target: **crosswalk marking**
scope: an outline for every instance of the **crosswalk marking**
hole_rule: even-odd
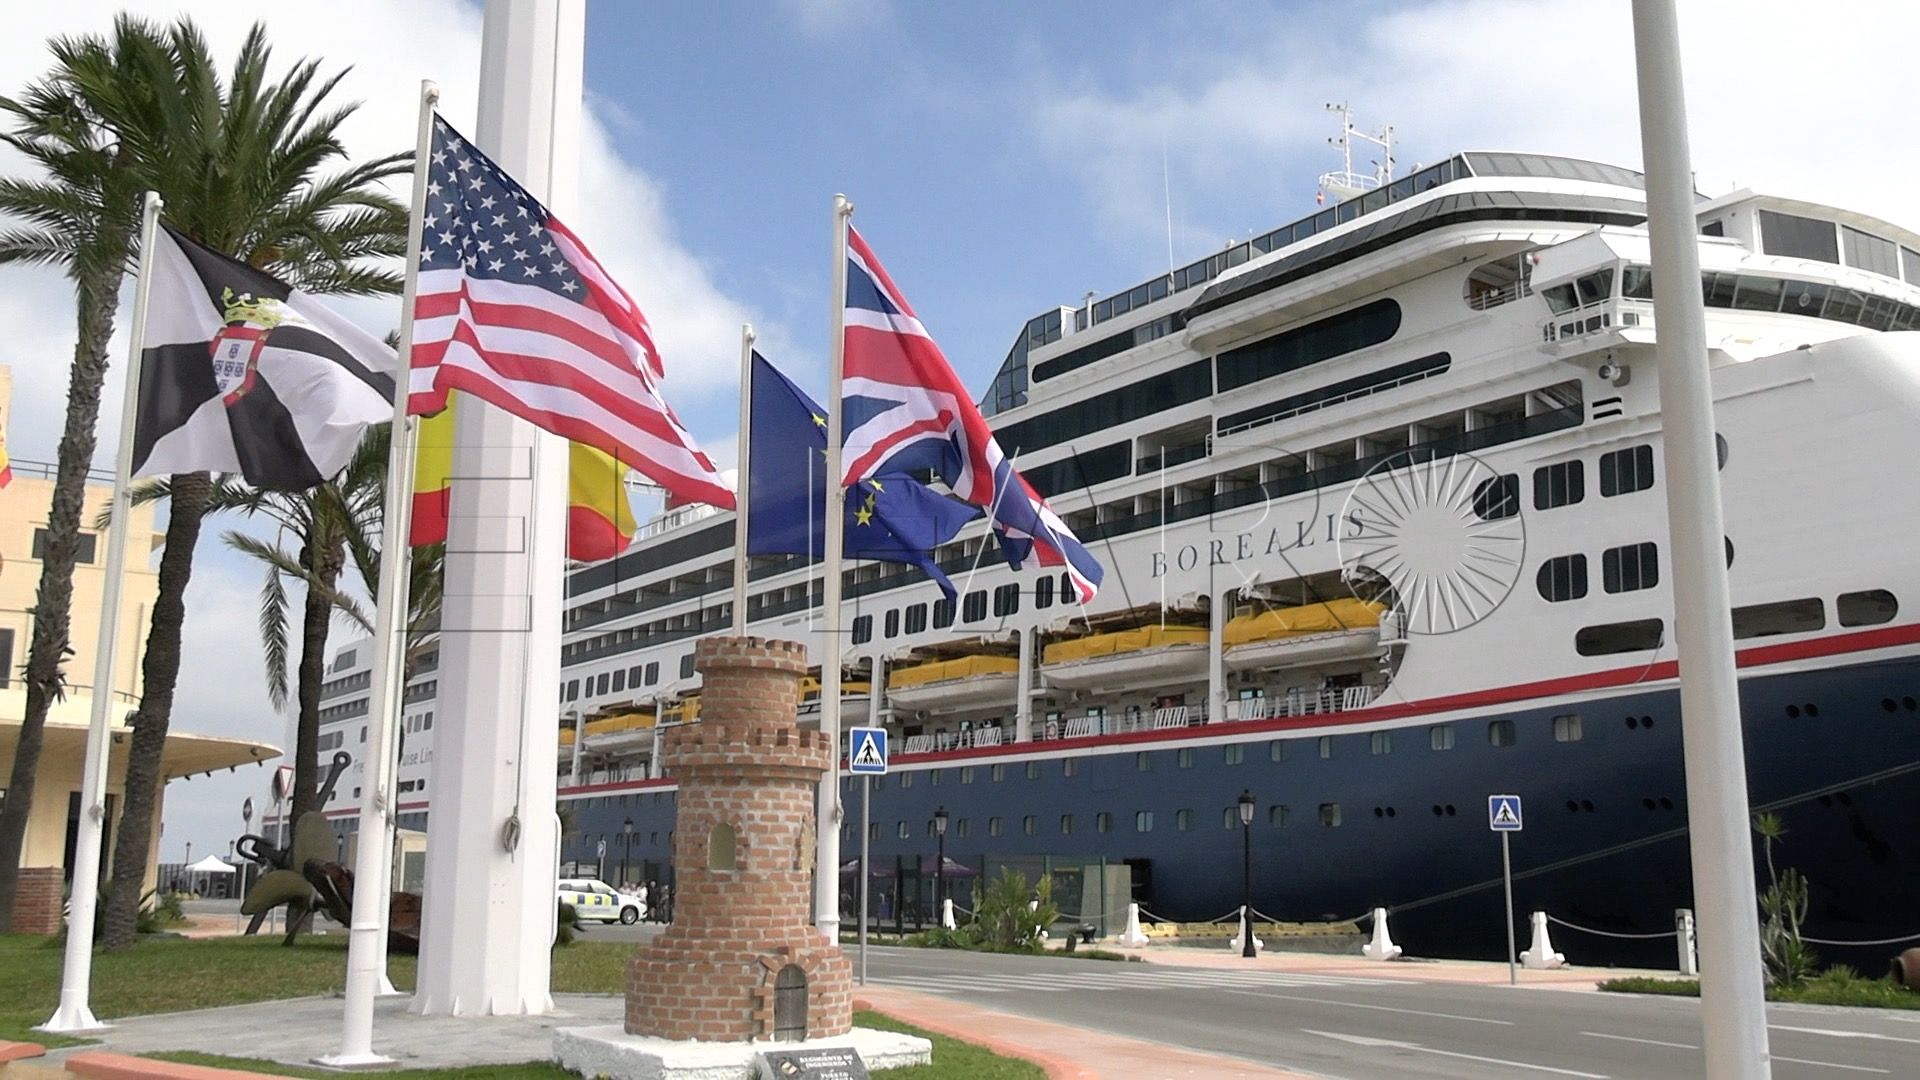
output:
[[[1005,973],[922,973],[874,976],[876,982],[935,993],[965,994],[970,993],[1054,992],[1094,990],[1222,989],[1379,986],[1378,980],[1277,972],[1232,972],[1197,969],[1163,970],[1149,971],[1105,972],[1078,971],[1023,974]]]

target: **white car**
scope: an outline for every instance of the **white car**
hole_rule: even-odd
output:
[[[573,906],[577,919],[632,925],[645,916],[645,905],[638,897],[621,893],[598,879],[560,879],[557,888],[557,901]]]

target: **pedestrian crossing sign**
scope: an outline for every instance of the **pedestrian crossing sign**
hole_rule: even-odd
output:
[[[1488,802],[1490,830],[1501,832],[1522,831],[1522,801],[1518,795],[1507,795],[1491,795]]]
[[[888,772],[888,746],[886,729],[873,727],[855,727],[848,730],[850,751],[849,768],[852,774],[884,774]]]

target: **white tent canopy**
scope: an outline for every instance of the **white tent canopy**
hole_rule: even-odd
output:
[[[208,855],[201,860],[192,864],[185,868],[189,873],[216,873],[227,874],[234,873],[236,868],[214,855]]]

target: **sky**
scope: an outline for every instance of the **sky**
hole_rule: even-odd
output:
[[[832,195],[847,193],[859,227],[970,387],[983,389],[1028,317],[1119,290],[1247,236],[1310,211],[1317,175],[1338,165],[1325,139],[1340,130],[1326,103],[1346,101],[1364,130],[1394,125],[1400,173],[1466,149],[1552,152],[1639,167],[1630,10],[1625,0],[1444,0],[1388,3],[1219,0],[929,4],[900,0],[595,0],[588,5],[585,127],[576,202],[552,208],[595,251],[648,314],[667,363],[667,397],[722,466],[733,462],[739,324],[752,321],[764,353],[817,395],[825,380]],[[1710,195],[1744,186],[1853,208],[1920,229],[1911,44],[1920,38],[1920,5],[1833,0],[1820,5],[1696,0],[1680,5],[1696,185]],[[445,115],[471,130],[482,10],[466,0],[272,0],[244,7],[196,1],[138,5],[148,17],[193,16],[221,55],[232,56],[250,17],[264,20],[284,62],[309,55],[350,70],[340,93],[366,103],[345,130],[351,151],[368,156],[410,146],[420,78],[441,82]],[[190,591],[176,729],[285,742],[286,721],[267,702],[253,627],[260,572],[220,546],[217,527],[204,534]],[[52,270],[0,268],[0,362],[13,365],[16,403],[7,445],[16,459],[53,459],[74,335],[71,290]],[[264,793],[265,769],[172,784],[167,799],[162,859],[227,848],[244,796]],[[118,4],[73,0],[9,8],[0,40],[0,93],[14,92],[47,68],[47,38],[105,31]],[[117,339],[96,464],[112,462],[125,328]],[[381,333],[397,323],[397,301],[353,302],[342,310]],[[22,160],[0,149],[0,174],[21,171]]]

